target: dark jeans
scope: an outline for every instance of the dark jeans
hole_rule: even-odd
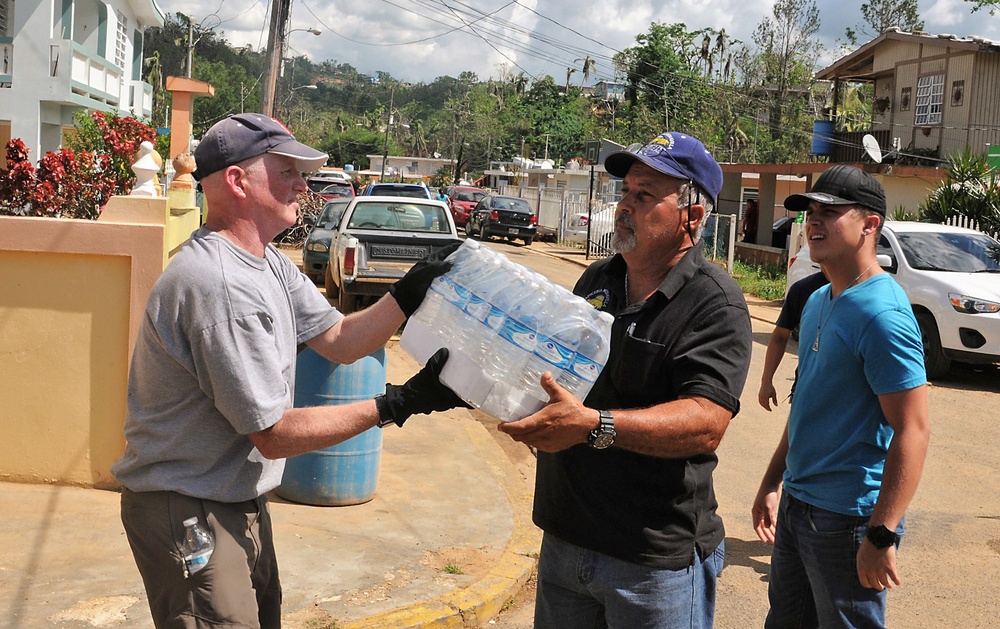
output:
[[[857,574],[856,560],[858,551],[867,531],[869,517],[842,515],[810,505],[784,492],[780,500],[775,541],[772,553],[769,586],[770,609],[765,624],[766,629],[849,628],[881,628],[885,626],[886,592],[863,587]],[[902,534],[902,521],[896,532]]]

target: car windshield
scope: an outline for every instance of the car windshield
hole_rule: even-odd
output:
[[[957,233],[933,232],[896,233],[905,258],[911,267],[921,270],[971,273],[976,272],[1000,272],[1000,243],[986,235]]]
[[[418,198],[428,198],[428,193],[422,186],[374,186],[370,192],[370,196],[394,196]]]
[[[456,194],[456,199],[460,201],[471,202],[477,203],[485,197],[485,193],[477,191],[459,190]]]
[[[335,181],[328,179],[311,179],[307,181],[308,188],[313,192],[318,193],[322,192],[327,188],[333,189],[334,188],[342,188],[351,186],[348,182]]]
[[[337,201],[327,203],[323,208],[318,221],[317,224],[322,226],[332,222],[335,223],[339,222],[340,218],[350,201],[345,199],[343,202]]]
[[[494,209],[503,210],[508,210],[531,213],[532,211],[527,202],[518,198],[498,198],[494,200],[493,207]]]
[[[435,205],[392,203],[358,203],[352,214],[347,228],[381,230],[444,233],[452,233],[444,208]]]

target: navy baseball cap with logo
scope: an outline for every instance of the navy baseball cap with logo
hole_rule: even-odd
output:
[[[791,195],[784,200],[784,205],[787,210],[798,212],[806,211],[811,200],[826,205],[858,205],[886,216],[886,197],[883,187],[878,180],[870,174],[853,166],[837,165],[825,170],[814,184],[810,192]]]
[[[327,154],[298,142],[287,128],[275,119],[256,113],[245,113],[228,117],[218,122],[209,129],[194,151],[196,169],[192,174],[197,181],[230,166],[265,153],[270,153],[290,157],[296,160],[296,168],[301,172],[310,173],[316,171],[328,161]]]
[[[634,163],[638,161],[659,172],[675,178],[692,180],[716,202],[722,187],[723,175],[721,167],[700,141],[693,137],[675,132],[665,132],[647,144],[635,150],[616,151],[607,156],[604,165],[607,172],[616,177],[623,178]]]

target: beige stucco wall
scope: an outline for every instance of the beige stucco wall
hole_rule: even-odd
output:
[[[197,209],[169,213],[164,199],[115,197],[98,221],[17,217],[0,217],[0,383],[0,434],[0,480],[73,484],[108,488],[117,486],[108,469],[124,450],[123,427],[129,359],[149,291],[179,243],[166,239],[167,234],[190,233],[189,225],[197,226]]]

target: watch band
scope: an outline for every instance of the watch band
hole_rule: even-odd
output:
[[[377,427],[382,428],[396,422],[391,418],[385,397],[385,394],[378,394],[374,398],[379,419],[378,418]]]
[[[883,525],[869,526],[866,533],[866,537],[871,544],[876,548],[881,550],[896,544],[899,540],[899,535],[894,531],[889,529]]]

